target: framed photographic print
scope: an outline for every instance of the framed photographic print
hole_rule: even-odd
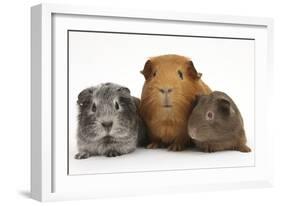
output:
[[[183,13],[167,13],[136,11],[129,11],[49,4],[41,4],[31,8],[32,88],[32,110],[31,193],[33,198],[42,201],[104,197],[158,193],[165,193],[272,186],[272,144],[273,138],[268,126],[269,114],[268,110],[271,99],[271,78],[273,74],[272,57],[272,20],[267,18],[202,15]]]

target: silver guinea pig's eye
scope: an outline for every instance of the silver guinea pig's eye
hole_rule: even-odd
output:
[[[120,106],[119,106],[118,102],[115,102],[115,109],[118,110],[119,110]]]
[[[96,112],[97,108],[95,103],[93,103],[92,107],[92,111],[95,112]]]

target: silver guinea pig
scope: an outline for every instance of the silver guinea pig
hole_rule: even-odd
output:
[[[91,156],[104,155],[102,156],[113,157],[129,153],[134,151],[138,145],[143,145],[145,141],[145,128],[142,121],[139,117],[138,110],[139,99],[136,98],[130,95],[130,91],[128,88],[112,83],[106,83],[85,89],[79,94],[77,103],[79,108],[78,123],[77,140],[78,152],[75,156],[76,159],[85,159]]]

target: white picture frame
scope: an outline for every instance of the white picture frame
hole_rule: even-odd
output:
[[[217,189],[231,189],[273,186],[273,136],[269,129],[268,121],[270,116],[268,110],[271,98],[271,78],[273,74],[273,20],[268,18],[209,15],[182,13],[167,13],[105,9],[79,6],[48,4],[41,4],[31,8],[31,109],[31,197],[37,200],[44,201],[108,197],[130,195],[183,192],[194,191],[207,191]],[[54,132],[60,120],[67,113],[58,113],[55,106],[57,95],[63,96],[63,89],[57,84],[60,78],[64,81],[62,75],[55,62],[57,58],[56,54],[67,49],[65,41],[54,42],[54,38],[61,30],[66,39],[67,30],[76,29],[84,29],[92,27],[91,20],[100,19],[106,19],[99,28],[113,26],[111,31],[118,32],[135,32],[142,27],[134,28],[125,26],[136,21],[141,25],[150,29],[152,33],[162,34],[164,30],[154,28],[149,22],[160,22],[163,26],[175,24],[177,35],[181,35],[186,24],[191,24],[195,27],[199,25],[204,29],[195,30],[195,36],[206,36],[228,38],[242,38],[255,40],[255,71],[254,75],[255,89],[255,154],[254,165],[249,167],[235,167],[206,168],[190,170],[142,171],[136,171],[106,174],[107,173],[88,175],[69,175],[67,159],[65,158],[68,142],[56,139],[58,135]],[[70,24],[60,24],[54,19],[58,16],[69,18]],[[67,56],[60,56],[61,66],[65,67]],[[122,31],[114,24],[117,19],[123,26]],[[268,98],[263,98],[265,93]]]

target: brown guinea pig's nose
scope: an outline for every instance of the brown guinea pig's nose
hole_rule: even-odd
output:
[[[192,128],[189,130],[189,134],[191,137],[192,138],[196,139],[197,129],[196,128]]]
[[[160,88],[159,91],[164,94],[168,94],[172,92],[174,90],[171,88]]]

